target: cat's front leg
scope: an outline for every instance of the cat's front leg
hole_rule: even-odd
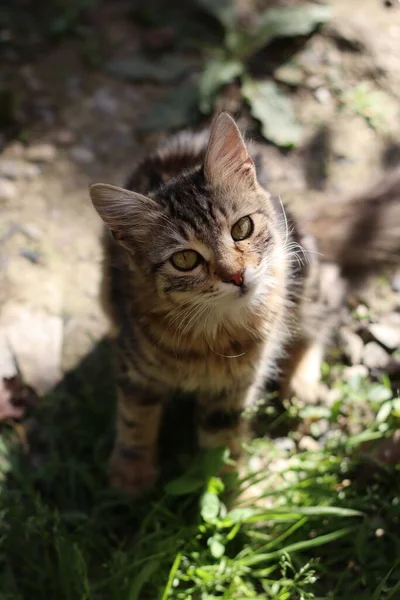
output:
[[[117,378],[118,398],[116,429],[116,439],[109,463],[109,480],[111,485],[128,493],[135,496],[152,486],[158,477],[158,439],[163,407],[163,395],[156,391],[133,380],[127,373]]]
[[[197,433],[199,446],[203,449],[212,449],[220,447],[227,447],[230,452],[230,457],[236,461],[240,459],[242,451],[242,444],[248,433],[248,424],[243,417],[243,412],[255,396],[257,391],[255,386],[239,387],[216,392],[200,393],[197,399]],[[230,470],[228,464],[223,470]]]

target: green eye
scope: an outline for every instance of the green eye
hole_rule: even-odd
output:
[[[253,232],[254,227],[252,219],[248,215],[239,220],[234,224],[232,228],[231,233],[233,240],[238,241],[244,240],[250,236]]]
[[[202,258],[200,254],[193,250],[184,250],[174,253],[170,259],[170,261],[175,268],[181,271],[188,271],[192,270],[201,262]]]

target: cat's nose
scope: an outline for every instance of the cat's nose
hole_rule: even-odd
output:
[[[243,271],[239,272],[238,272],[230,274],[226,274],[223,280],[226,283],[231,283],[235,285],[240,287],[243,286]]]

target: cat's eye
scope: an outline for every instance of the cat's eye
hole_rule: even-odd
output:
[[[252,219],[248,215],[238,220],[233,226],[231,230],[231,234],[234,241],[240,241],[250,237],[253,232],[254,227]]]
[[[175,268],[181,271],[189,271],[194,269],[202,260],[201,255],[197,252],[193,250],[184,250],[175,253],[171,256],[170,261]]]

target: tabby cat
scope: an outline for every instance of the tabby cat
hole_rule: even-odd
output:
[[[184,133],[176,136],[144,160],[136,169],[126,189],[99,183],[91,186],[90,191],[94,206],[106,225],[103,293],[104,305],[113,322],[116,337],[118,397],[116,439],[109,466],[111,483],[135,496],[153,484],[158,474],[158,436],[164,405],[178,391],[195,393],[197,400],[197,437],[200,448],[228,447],[233,458],[238,460],[246,425],[240,414],[260,394],[266,383],[280,376],[282,394],[294,394],[310,400],[316,393],[324,347],[350,280],[362,259],[347,265],[342,250],[348,245],[345,256],[353,253],[351,242],[357,219],[346,203],[336,213],[346,216],[340,233],[333,213],[333,235],[323,237],[327,214],[323,210],[303,224],[289,227],[282,204],[263,187],[263,170],[255,166],[257,159],[255,149],[247,147],[235,122],[228,114],[222,113],[214,120],[209,133]],[[394,235],[393,220],[388,217],[389,238],[383,225],[370,241],[370,246],[386,243],[383,253],[372,252],[368,265],[389,262],[398,249],[398,237]],[[387,208],[400,223],[398,204],[390,197]],[[315,251],[320,243],[325,244],[323,262]],[[398,194],[400,178],[398,174],[392,184]],[[372,221],[376,197],[369,200]]]

